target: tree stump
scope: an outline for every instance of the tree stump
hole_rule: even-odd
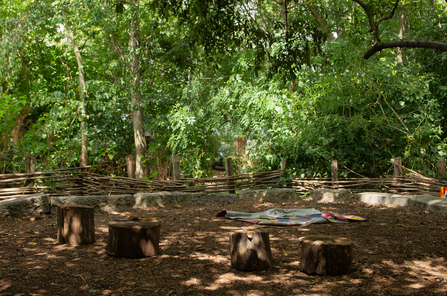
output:
[[[353,243],[350,239],[334,236],[322,235],[306,236],[302,239],[301,258],[301,271],[310,274],[326,275],[333,276],[347,274],[350,270],[353,257]]]
[[[135,217],[127,220],[118,220],[109,222],[109,233],[107,247],[107,254],[115,256],[129,257],[133,258],[148,257],[157,255],[159,251],[160,223],[154,219],[148,218],[150,219],[136,218]]]
[[[272,267],[272,256],[269,238],[269,233],[264,231],[253,231],[249,232],[237,232],[230,235],[230,246],[231,264],[233,268],[243,271],[256,271],[265,270]]]
[[[58,224],[57,241],[60,244],[67,244],[76,245],[93,243],[95,240],[94,233],[95,235],[94,224],[94,211],[93,207],[81,205],[74,205],[65,204],[57,206],[57,226]]]

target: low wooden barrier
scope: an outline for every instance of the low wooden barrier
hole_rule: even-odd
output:
[[[89,167],[81,167],[55,170],[50,172],[37,172],[17,174],[0,175],[0,200],[40,193],[52,196],[79,195],[105,195],[132,194],[142,192],[172,191],[214,193],[229,192],[235,192],[246,189],[262,189],[282,187],[294,188],[296,192],[304,193],[319,188],[346,188],[354,192],[363,191],[377,191],[402,194],[420,194],[439,195],[441,185],[446,187],[446,182],[442,180],[426,177],[401,165],[399,161],[392,162],[399,173],[381,178],[339,178],[337,171],[337,162],[332,160],[332,178],[295,178],[289,181],[283,178],[286,164],[285,159],[281,165],[281,170],[237,175],[231,177],[232,171],[229,167],[231,162],[227,164],[227,176],[218,178],[183,179],[164,181],[138,179],[118,176],[103,176],[88,171]],[[403,171],[409,173],[404,176]]]

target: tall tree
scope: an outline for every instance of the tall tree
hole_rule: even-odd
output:
[[[88,110],[87,91],[85,85],[85,79],[83,62],[81,53],[77,44],[75,36],[70,25],[67,20],[67,7],[62,7],[62,12],[64,20],[65,29],[67,32],[72,45],[78,67],[79,87],[81,106],[81,152],[79,164],[82,168],[83,167],[88,165],[87,135],[87,126]]]
[[[96,8],[96,18],[107,17],[101,20],[100,24],[103,28],[110,39],[112,46],[125,66],[130,70],[132,77],[129,88],[132,110],[132,115],[134,139],[136,156],[135,176],[142,179],[146,174],[144,163],[144,159],[147,149],[147,143],[145,138],[145,134],[141,88],[141,66],[140,57],[141,53],[140,26],[140,0],[131,0],[124,5],[123,2],[117,2],[111,1],[104,3],[98,2]],[[103,22],[115,20],[117,23],[121,16],[113,16],[113,12],[112,8],[114,8],[115,14],[126,14],[122,19],[128,21],[128,38],[127,53],[123,48],[117,36],[117,29],[121,24],[116,24],[112,26]],[[105,13],[109,13],[107,16]]]

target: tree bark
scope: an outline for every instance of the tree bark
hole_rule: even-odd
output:
[[[245,271],[254,271],[265,270],[272,267],[272,256],[269,239],[269,233],[264,231],[252,231],[248,232],[237,232],[230,235],[230,246],[231,264],[234,269]]]
[[[25,120],[28,115],[30,114],[31,110],[31,109],[27,107],[22,110],[22,111],[20,115],[13,119],[16,123],[11,132],[12,142],[17,145],[20,140],[22,140],[26,132],[25,124]]]
[[[328,28],[326,20],[324,19],[314,6],[310,3],[306,3],[306,5],[312,14],[319,24],[322,31],[326,36],[326,40],[329,41],[333,40],[334,38],[331,31]]]
[[[130,64],[126,61],[124,52],[119,45],[115,37],[113,31],[110,35],[112,40],[112,44],[124,64],[130,68],[133,74],[133,78],[130,88],[131,101],[135,148],[136,152],[135,167],[135,174],[136,178],[143,178],[146,174],[146,167],[143,163],[145,154],[147,150],[147,143],[145,137],[143,110],[142,105],[141,107],[142,97],[140,87],[140,76],[141,72],[140,67],[140,58],[138,53],[140,45],[139,27],[140,23],[139,14],[139,7],[138,0],[131,0],[129,4],[133,18],[131,22],[129,34],[129,47],[131,51],[132,60]]]
[[[368,18],[369,23],[370,27],[370,31],[373,32],[374,36],[374,44],[376,44],[381,43],[379,27],[380,23],[383,21],[393,18],[396,9],[398,5],[400,0],[396,0],[392,11],[390,15],[384,16],[374,20],[374,15],[373,6],[368,5],[363,2],[364,1],[358,0],[352,0],[355,2],[359,4],[365,12]]]
[[[366,51],[364,55],[364,59],[368,59],[377,52],[387,48],[405,47],[410,48],[424,48],[435,49],[443,51],[447,51],[447,43],[436,42],[432,41],[389,41],[387,42],[382,42],[375,45],[371,47]]]
[[[57,242],[60,244],[67,244],[76,245],[93,243],[95,240],[94,233],[94,211],[93,207],[81,205],[71,205],[66,204],[62,205],[58,205],[57,210],[57,225],[58,223]]]
[[[315,274],[333,276],[342,275],[347,273],[350,271],[353,258],[353,242],[346,238],[324,235],[305,236],[302,240],[301,259],[300,270],[308,274]]]
[[[409,29],[409,23],[408,25],[409,20],[408,15],[409,15],[408,10],[404,10],[406,9],[400,11],[399,16],[400,23],[400,27],[398,35],[399,40],[403,40]],[[405,59],[401,47],[397,47],[397,67],[401,66]]]
[[[88,165],[87,136],[87,124],[86,122],[88,117],[87,92],[85,86],[85,80],[82,57],[79,49],[73,32],[68,24],[67,19],[66,11],[63,11],[65,28],[68,32],[76,59],[78,67],[79,79],[80,92],[81,108],[81,152],[79,166],[83,167]]]
[[[136,258],[154,256],[158,254],[159,250],[160,223],[153,219],[147,219],[131,218],[128,220],[118,220],[109,222],[109,233],[106,253],[110,255]]]

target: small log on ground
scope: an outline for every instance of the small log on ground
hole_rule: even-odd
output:
[[[76,245],[93,243],[95,240],[94,233],[95,235],[94,224],[94,208],[89,206],[81,205],[75,205],[63,204],[57,206],[57,225],[58,223],[57,242],[60,244],[67,244]]]
[[[243,271],[256,271],[265,270],[272,267],[272,256],[269,238],[269,233],[264,231],[253,231],[249,232],[237,232],[230,235],[230,244],[231,264],[233,268]]]
[[[109,233],[107,247],[107,254],[115,256],[129,257],[133,258],[148,257],[157,255],[159,251],[160,223],[155,220],[150,218],[148,219],[133,217],[126,220],[118,220],[109,222]]]
[[[313,274],[334,276],[346,274],[350,271],[353,258],[353,243],[350,239],[335,236],[323,235],[315,235],[313,236],[307,236],[302,239],[301,258],[301,271],[309,274]]]

